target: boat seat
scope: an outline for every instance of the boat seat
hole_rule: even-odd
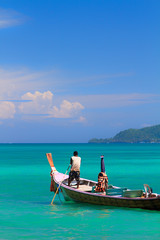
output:
[[[125,190],[127,191],[123,191],[122,197],[133,198],[138,197],[142,197],[143,193],[143,190]]]
[[[91,192],[92,191],[92,187],[91,186],[83,185],[79,185],[78,191],[79,190],[85,192]],[[70,187],[77,189],[77,185],[73,185]]]
[[[123,189],[121,188],[116,188],[114,189],[107,189],[106,191],[106,195],[112,196],[117,195],[121,195],[121,197],[123,193]]]
[[[106,190],[106,195],[113,196],[118,195],[122,196],[122,195],[124,188],[111,188]],[[92,187],[92,193],[95,193],[95,187],[96,186]]]

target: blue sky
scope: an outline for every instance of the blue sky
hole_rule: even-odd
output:
[[[138,128],[160,124],[160,116],[159,112],[160,100],[160,17],[159,13],[160,5],[160,0],[118,0],[114,1],[108,0],[63,0],[59,1],[51,0],[40,1],[36,0],[1,0],[0,5],[0,134],[0,143],[11,142],[15,143],[58,142],[62,143],[77,142],[86,142],[92,137],[103,138],[111,137],[120,131],[130,128]]]

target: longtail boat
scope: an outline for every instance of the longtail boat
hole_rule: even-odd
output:
[[[137,208],[153,210],[160,210],[160,194],[152,193],[152,189],[146,184],[144,184],[144,191],[140,189],[136,190],[132,190],[111,185],[108,185],[105,194],[95,192],[94,190],[98,182],[86,179],[80,177],[80,184],[77,190],[77,185],[75,181],[72,182],[70,186],[68,186],[68,175],[58,172],[55,167],[53,161],[51,153],[47,153],[47,158],[51,167],[51,175],[52,191],[56,192],[57,188],[60,189],[66,201],[74,201],[84,203],[118,207]]]

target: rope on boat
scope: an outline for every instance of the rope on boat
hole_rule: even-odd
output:
[[[65,174],[64,175],[64,176],[57,189],[52,200],[51,205],[53,205],[54,200],[56,196],[61,185],[65,177],[65,176],[67,173],[71,165],[70,163],[67,169]]]

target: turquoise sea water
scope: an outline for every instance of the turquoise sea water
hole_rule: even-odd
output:
[[[108,207],[70,202],[65,202],[61,195],[55,199],[54,206],[50,205],[53,195],[50,191],[50,167],[46,158],[45,153],[52,152],[56,168],[61,172],[65,172],[69,164],[70,157],[74,150],[78,150],[79,154],[82,158],[81,173],[81,177],[97,180],[97,176],[100,170],[100,155],[104,153],[105,159],[106,171],[108,175],[110,183],[118,186],[127,187],[133,189],[137,188],[142,189],[144,183],[148,184],[152,187],[154,192],[160,192],[160,144],[76,144],[2,144],[0,147],[0,239],[110,239],[160,239],[160,212],[146,210]]]

